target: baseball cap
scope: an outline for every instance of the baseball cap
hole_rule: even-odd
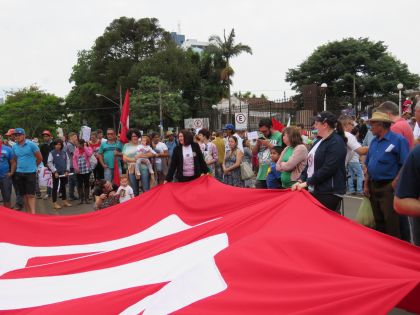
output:
[[[45,130],[42,132],[42,135],[47,135],[51,137],[52,136],[50,132],[51,131]]]
[[[230,130],[235,131],[235,128],[233,124],[226,124],[223,129],[226,130]]]
[[[16,129],[9,129],[5,135],[8,136],[10,136],[14,134],[15,130]]]
[[[15,128],[14,130],[14,134],[20,134],[25,135],[25,130],[22,128]]]
[[[173,135],[173,132],[171,131],[167,131],[166,134],[166,136]]]

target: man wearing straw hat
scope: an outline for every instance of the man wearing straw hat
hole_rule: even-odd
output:
[[[393,204],[394,190],[392,184],[393,180],[397,177],[399,171],[404,163],[409,151],[409,146],[407,140],[402,136],[391,131],[390,128],[393,121],[383,112],[375,111],[370,119],[371,131],[375,137],[372,141],[366,159],[367,173],[364,185],[364,193],[370,200],[375,220],[376,230],[400,238],[399,215],[394,211]]]

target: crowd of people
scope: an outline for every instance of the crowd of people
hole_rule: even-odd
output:
[[[248,139],[246,130],[236,130],[234,125],[226,124],[222,130],[213,132],[207,129],[193,130],[167,131],[164,138],[159,133],[143,134],[136,128],[129,129],[126,135],[129,142],[122,144],[115,129],[107,128],[105,140],[101,129],[91,133],[89,142],[72,132],[61,138],[54,139],[50,131],[44,130],[42,145],[27,139],[23,128],[10,129],[0,140],[0,187],[4,206],[11,207],[12,186],[16,195],[15,209],[21,210],[24,205],[28,212],[35,213],[35,198],[51,199],[53,208],[57,210],[72,206],[71,201],[79,200],[80,204],[93,202],[95,209],[102,209],[131,199],[155,186],[174,181],[187,182],[207,174],[228,185],[245,188],[307,190],[326,208],[340,213],[344,194],[366,196],[371,201],[376,230],[420,245],[420,223],[412,215],[419,213],[417,201],[420,193],[414,180],[420,178],[419,159],[419,149],[414,147],[420,140],[420,101],[414,108],[414,125],[409,115],[399,116],[399,106],[389,100],[376,108],[369,120],[363,121],[349,115],[337,116],[326,110],[314,117],[312,126],[306,131],[303,125],[289,126],[280,131],[273,128],[271,118],[260,119],[257,136]],[[40,164],[52,173],[52,186],[47,188],[45,195],[41,197],[37,174]],[[115,185],[115,176],[120,179],[119,186]],[[408,190],[407,183],[413,183]],[[402,170],[406,160],[408,165]],[[394,191],[396,200],[394,209]]]

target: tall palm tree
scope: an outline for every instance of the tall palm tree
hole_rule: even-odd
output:
[[[252,54],[252,49],[247,45],[241,43],[235,44],[235,33],[233,28],[229,34],[226,38],[226,33],[224,29],[223,40],[217,35],[212,35],[209,39],[210,44],[208,48],[208,51],[221,55],[224,60],[226,64],[225,68],[221,70],[221,79],[227,82],[228,90],[229,112],[229,122],[233,123],[232,122],[231,107],[231,98],[230,87],[231,83],[230,78],[234,73],[233,69],[230,66],[230,59],[239,55],[243,52],[247,53]]]

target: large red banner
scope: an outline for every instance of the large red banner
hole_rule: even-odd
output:
[[[27,214],[0,208],[0,312],[20,314],[226,314],[385,314],[396,306],[420,314],[420,250],[413,246],[359,225],[324,208],[306,192],[242,189],[224,185],[206,175],[190,183],[172,183],[160,186],[130,201],[104,210],[76,216],[44,216]]]

